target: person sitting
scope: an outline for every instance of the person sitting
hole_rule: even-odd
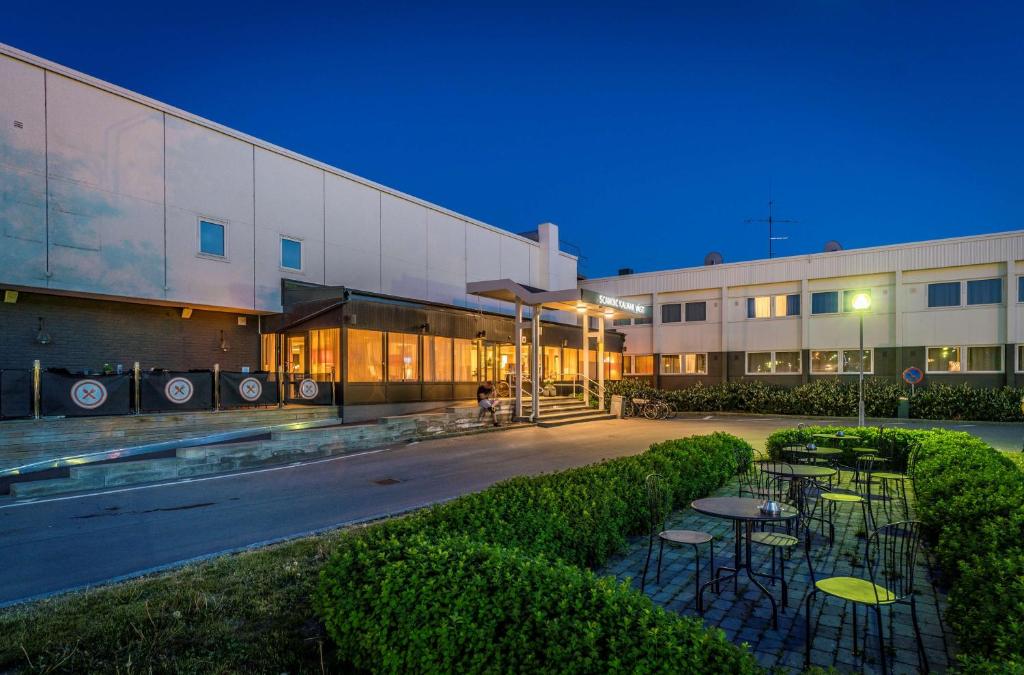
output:
[[[493,383],[490,381],[486,381],[479,386],[477,392],[478,406],[480,409],[478,416],[478,421],[483,418],[486,414],[490,414],[494,426],[500,426],[496,414],[497,405],[495,400]]]

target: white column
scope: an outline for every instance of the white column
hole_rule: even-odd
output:
[[[589,405],[590,399],[590,394],[588,382],[589,376],[589,314],[585,312],[581,315],[583,341],[582,352],[582,362],[579,367],[582,377],[584,403]]]
[[[722,374],[721,376],[723,383],[727,383],[729,378],[728,374],[730,354],[729,353],[729,315],[730,309],[728,304],[729,300],[728,286],[724,284],[721,288],[720,313],[720,343],[722,363]]]
[[[532,412],[531,419],[535,422],[540,419],[540,411],[539,364],[539,354],[540,320],[541,306],[532,306],[531,319],[531,382]]]
[[[605,318],[603,314],[598,316],[597,355],[598,379],[598,408],[604,410],[605,392],[604,343],[605,333]]]
[[[523,312],[522,301],[517,298],[516,305],[514,341],[514,349],[516,366],[519,371],[514,379],[515,387],[514,419],[518,420],[522,418],[522,390],[521,381],[522,347]]]

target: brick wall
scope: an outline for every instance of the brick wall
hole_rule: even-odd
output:
[[[189,319],[181,319],[181,309],[176,308],[56,296],[33,293],[20,293],[16,304],[0,303],[0,369],[30,369],[34,359],[39,359],[44,367],[62,367],[77,371],[87,368],[98,372],[106,362],[115,367],[119,363],[129,370],[135,360],[145,369],[156,367],[178,370],[209,368],[218,362],[224,370],[238,370],[245,365],[255,370],[259,365],[258,317],[248,315],[246,327],[237,325],[238,314],[195,310]],[[53,341],[43,346],[36,341],[40,316]],[[220,350],[221,330],[229,348],[227,352]]]

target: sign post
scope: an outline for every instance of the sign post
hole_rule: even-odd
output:
[[[902,374],[902,379],[911,386],[911,393],[913,396],[916,385],[923,381],[924,377],[924,373],[919,367],[912,366],[905,369]],[[1024,401],[1022,401],[1022,408],[1024,408]]]

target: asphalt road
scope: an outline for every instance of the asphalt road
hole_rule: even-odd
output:
[[[494,433],[400,445],[305,463],[177,482],[18,502],[0,498],[0,606],[36,597],[142,574],[186,561],[380,517],[480,490],[510,476],[547,472],[640,452],[653,442],[723,429],[744,438],[759,448],[774,429],[797,424],[794,418],[720,416],[662,421],[614,420],[547,429],[530,427]],[[1024,432],[1020,424],[946,425],[977,434],[1001,449],[1020,450]]]

